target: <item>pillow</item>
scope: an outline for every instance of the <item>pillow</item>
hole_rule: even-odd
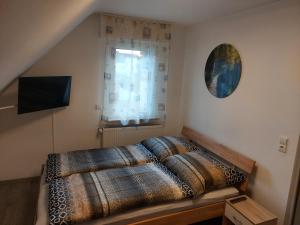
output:
[[[144,140],[141,143],[158,158],[158,160],[162,161],[167,157],[176,154],[184,153],[193,150],[193,144],[186,139],[182,137],[168,136],[161,136],[159,137],[155,137]]]
[[[81,173],[114,168],[119,168],[123,167],[139,165],[144,164],[150,162],[157,161],[156,157],[146,148],[141,144],[133,144],[135,145],[130,145],[98,149],[80,150],[63,153],[58,154],[58,153],[48,155],[47,166],[47,171],[46,182],[50,182],[53,178],[54,179],[61,177],[65,177],[75,173]]]
[[[177,155],[170,156],[165,159],[163,163],[167,168],[177,176],[184,182],[190,186],[194,193],[196,197],[206,192],[216,189],[221,188],[242,182],[244,180],[245,176],[242,171],[229,164],[224,161],[217,158],[207,152],[200,150],[195,150],[195,151]]]

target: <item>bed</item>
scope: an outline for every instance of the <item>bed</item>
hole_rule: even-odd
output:
[[[203,135],[196,132],[189,128],[184,127],[181,134],[188,139],[201,146],[236,166],[245,172],[246,176],[243,182],[238,185],[227,187],[221,189],[208,192],[195,199],[182,199],[179,201],[167,203],[168,202],[153,206],[141,207],[135,210],[131,210],[104,218],[99,219],[88,222],[79,223],[85,225],[116,224],[189,224],[217,217],[222,216],[224,211],[224,199],[231,197],[236,196],[247,191],[249,177],[253,171],[255,165],[254,161],[222,145]],[[45,171],[43,171],[40,187],[40,192],[38,200],[37,216],[36,225],[44,225],[49,224],[48,211],[48,199],[47,194],[49,186],[45,181]]]

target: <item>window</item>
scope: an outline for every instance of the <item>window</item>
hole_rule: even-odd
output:
[[[114,101],[114,105],[116,112],[112,116],[116,117],[110,119],[123,121],[131,120],[150,119],[154,119],[156,116],[153,111],[153,101],[151,97],[153,92],[155,88],[155,83],[153,77],[148,77],[149,75],[148,69],[152,70],[155,65],[155,59],[151,57],[146,57],[144,53],[144,56],[141,51],[124,49],[116,49],[115,70],[115,91],[116,95]]]
[[[128,48],[127,43],[121,42],[108,47],[109,54],[106,58],[105,88],[104,110],[103,115],[105,120],[110,121],[121,121],[122,125],[127,125],[128,123],[133,121],[138,124],[142,121],[157,119],[163,120],[165,116],[165,100],[167,76],[167,65],[164,63],[160,63],[158,49],[160,44],[153,42],[147,42],[136,41],[135,47]],[[130,41],[132,46],[133,41]]]
[[[103,26],[106,39],[105,67],[104,80],[104,103],[103,107],[102,120],[111,123],[119,122],[123,125],[133,124],[142,124],[151,121],[163,121],[166,117],[166,93],[168,74],[169,40],[170,38],[169,27],[163,24],[151,23],[146,23],[138,21],[134,21],[127,18],[119,18],[103,17],[104,25]],[[152,35],[156,34],[155,39]]]

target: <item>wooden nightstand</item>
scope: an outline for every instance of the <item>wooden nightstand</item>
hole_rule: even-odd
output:
[[[225,211],[225,213],[223,217],[223,225],[235,224],[236,225],[276,225],[277,223],[277,217],[261,206],[253,200],[246,196],[247,195],[243,195],[237,197],[226,200]]]

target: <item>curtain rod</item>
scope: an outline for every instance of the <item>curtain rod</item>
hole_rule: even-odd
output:
[[[142,20],[140,21],[150,22],[157,23],[161,23],[169,25],[175,24],[174,23],[161,20],[150,19],[142,17],[133,16],[123,15],[111,13],[101,12],[98,13],[101,15],[107,16],[122,17],[131,19]]]

